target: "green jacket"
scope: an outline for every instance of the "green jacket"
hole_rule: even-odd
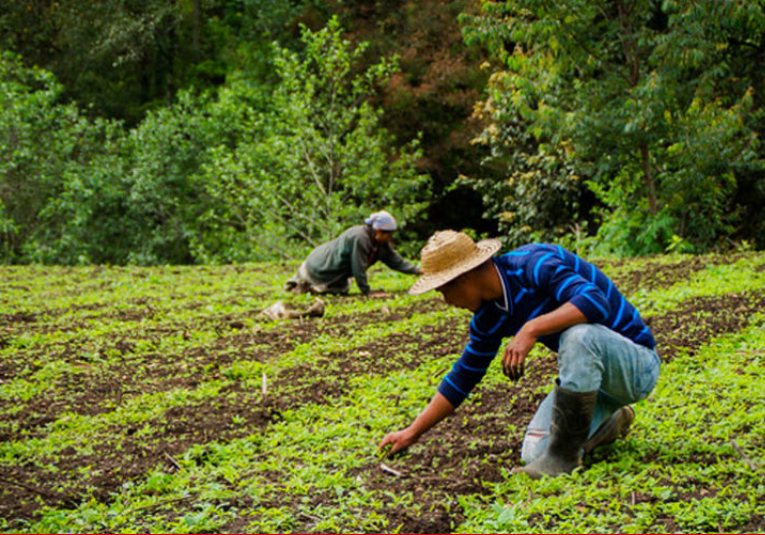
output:
[[[373,241],[373,229],[367,225],[358,225],[348,229],[338,237],[317,247],[311,252],[306,260],[306,268],[311,277],[317,282],[332,286],[342,286],[349,277],[354,277],[360,290],[364,294],[368,294],[370,290],[367,280],[366,273],[367,269],[379,259],[391,268],[404,273],[418,274],[418,268],[405,260],[395,252],[389,243],[379,244]]]

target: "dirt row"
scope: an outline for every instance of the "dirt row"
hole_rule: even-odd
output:
[[[67,411],[90,416],[113,410],[132,395],[152,393],[180,388],[194,388],[201,383],[222,378],[221,371],[233,362],[243,360],[262,362],[293,350],[297,346],[323,335],[346,339],[370,324],[397,322],[414,314],[446,308],[441,300],[430,299],[392,310],[385,307],[357,317],[343,315],[317,320],[287,323],[271,329],[242,329],[241,319],[231,316],[215,319],[219,336],[214,342],[187,350],[181,354],[134,354],[136,338],[130,339],[121,334],[111,338],[105,337],[97,345],[101,354],[118,353],[120,357],[93,364],[83,360],[83,355],[93,351],[89,343],[68,342],[50,345],[46,350],[57,355],[54,359],[72,364],[79,372],[65,375],[50,383],[45,391],[27,401],[22,410],[4,418],[0,425],[0,440],[8,440],[14,437],[34,438],[45,434],[44,427]],[[0,380],[10,380],[19,377],[18,369],[23,368],[29,375],[42,366],[29,363],[35,360],[29,352],[19,351],[13,360],[5,359],[0,362]],[[141,338],[159,343],[162,336],[199,329],[194,325],[153,328],[142,334]],[[285,379],[311,375],[310,366],[306,365],[286,374]],[[331,355],[322,358],[318,364],[321,369],[337,364],[338,359]],[[419,344],[421,340],[419,336],[393,334],[394,338],[402,336],[402,343]],[[364,351],[379,358],[379,344],[373,344]],[[385,359],[377,359],[378,374],[384,372]],[[367,364],[344,370],[349,373],[361,372]],[[427,341],[420,350],[430,350]],[[420,334],[429,334],[427,326]]]
[[[760,291],[716,296],[695,297],[681,303],[673,310],[661,315],[649,318],[646,321],[653,333],[658,345],[657,350],[665,362],[673,359],[680,353],[695,354],[699,348],[709,343],[714,337],[737,332],[748,326],[753,316],[765,310],[765,291]]]
[[[250,435],[280,419],[282,411],[310,403],[322,403],[347,393],[349,379],[358,373],[385,374],[402,366],[413,367],[416,363],[395,358],[397,349],[417,343],[421,338],[404,332],[387,337],[390,354],[376,341],[361,347],[334,353],[322,358],[318,365],[331,365],[337,374],[324,376],[315,374],[317,364],[287,369],[277,382],[288,386],[284,392],[277,389],[264,399],[262,395],[244,390],[243,385],[233,382],[218,396],[193,405],[172,408],[157,420],[146,422],[151,432],[143,431],[137,439],[137,429],[114,428],[103,434],[111,441],[97,446],[93,455],[82,455],[71,448],[50,459],[40,459],[33,465],[27,461],[14,466],[0,465],[0,477],[6,484],[13,481],[14,492],[0,499],[0,513],[19,520],[32,518],[43,504],[69,504],[79,502],[91,495],[104,500],[124,482],[139,477],[158,464],[174,469],[172,458],[194,445],[214,440],[228,440]],[[263,358],[270,357],[293,349],[295,343],[312,338],[325,329],[321,321],[308,321],[302,324],[289,325],[286,333],[269,332],[267,337],[256,337]],[[109,406],[129,382],[123,374],[105,380],[115,389],[99,388],[85,381],[71,385],[67,395],[82,402],[87,399],[92,407],[81,412],[92,413],[96,406]],[[460,350],[449,338],[453,330],[450,324],[423,327],[421,335],[431,339],[422,346],[431,353],[444,354]],[[26,425],[41,426],[55,418],[51,415],[38,417],[45,408],[44,399],[39,399],[25,409]],[[187,361],[198,359],[200,364],[216,361],[218,371],[224,365],[214,352],[197,348],[190,354],[181,356]],[[253,333],[241,333],[216,342],[221,348],[253,343]],[[178,387],[193,387],[197,378],[192,373],[179,382],[168,375],[163,382]],[[370,366],[359,358],[374,355],[381,357],[376,366]],[[179,362],[173,357],[163,366],[157,365],[156,369],[168,371]],[[95,467],[87,477],[78,476],[78,470],[87,466]],[[65,495],[50,490],[60,485],[69,489]]]
[[[284,371],[279,380],[292,386],[265,399],[233,382],[221,395],[197,405],[172,408],[151,426],[154,432],[136,439],[136,430],[114,429],[114,441],[88,456],[66,450],[55,459],[47,459],[60,473],[49,472],[42,463],[0,467],[0,486],[11,491],[0,498],[0,514],[6,518],[33,518],[42,504],[72,505],[90,494],[86,487],[96,488],[93,494],[104,501],[124,481],[139,478],[158,464],[175,470],[173,459],[193,445],[246,436],[279,420],[282,411],[309,403],[325,403],[347,393],[348,379],[358,373],[384,374],[418,365],[417,361],[402,355],[417,351],[430,357],[459,353],[465,340],[466,321],[455,320],[423,328],[421,333],[402,332],[358,348],[326,355],[310,366],[298,366]],[[276,331],[254,332],[239,330],[236,316],[206,320],[220,323],[222,335],[209,347],[195,348],[179,355],[133,355],[129,340],[117,339],[108,342],[122,345],[124,360],[95,374],[86,371],[62,380],[55,395],[32,400],[16,422],[33,436],[43,436],[45,425],[73,406],[82,414],[95,414],[118,407],[124,397],[138,393],[134,385],[136,364],[148,359],[152,365],[139,379],[140,391],[159,391],[171,388],[195,388],[199,383],[220,377],[220,370],[234,360],[261,360],[286,352],[323,334],[342,337],[373,322],[396,322],[414,313],[443,309],[442,301],[430,298],[405,309],[380,309],[360,317],[341,316],[289,324]],[[417,516],[403,508],[390,510],[390,530],[400,525],[405,532],[447,532],[462,520],[459,508],[449,500],[456,494],[481,492],[481,481],[498,481],[499,467],[517,464],[520,436],[506,436],[510,424],[524,428],[542,397],[528,394],[554,373],[553,359],[539,373],[525,379],[509,411],[512,390],[501,386],[479,391],[481,403],[469,403],[459,410],[462,418],[449,420],[428,436],[432,444],[412,456],[412,464],[417,470],[394,480],[375,465],[358,473],[368,488],[388,490],[393,486],[437,505]],[[674,358],[680,350],[692,353],[714,336],[744,329],[753,314],[764,309],[765,293],[754,293],[692,299],[666,314],[649,319],[664,360]],[[69,490],[65,496],[50,491],[69,475],[86,466],[96,467],[90,478],[74,478],[65,485]],[[18,313],[0,318],[0,324],[34,324],[35,316]],[[14,376],[14,370],[3,360],[0,378]],[[185,371],[178,373],[179,361],[187,364]],[[315,373],[316,369],[328,370],[326,377]],[[233,425],[232,416],[242,423]]]
[[[648,258],[643,260],[635,268],[610,276],[623,295],[627,296],[641,289],[647,291],[669,287],[679,282],[690,279],[694,274],[705,269],[710,266],[721,265],[730,265],[746,257],[748,253],[733,253],[726,254],[699,256],[690,256],[671,263],[665,263],[660,255],[654,259]],[[635,259],[628,260],[609,260],[595,263],[599,268],[619,267],[628,263],[633,264]]]

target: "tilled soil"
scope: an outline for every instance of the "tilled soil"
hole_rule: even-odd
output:
[[[0,513],[9,518],[32,518],[42,505],[57,505],[78,503],[89,496],[104,500],[124,482],[139,477],[158,464],[174,470],[173,458],[193,445],[215,440],[229,440],[250,435],[278,420],[282,412],[309,403],[324,403],[347,393],[349,379],[359,373],[378,375],[419,365],[416,361],[394,358],[400,349],[415,346],[429,355],[441,355],[459,351],[460,347],[451,342],[452,325],[443,324],[421,328],[419,337],[406,333],[395,333],[382,342],[377,340],[355,348],[330,354],[313,363],[286,369],[276,380],[291,387],[267,397],[247,391],[233,381],[219,395],[196,404],[170,408],[162,417],[140,424],[152,430],[136,438],[137,428],[114,428],[103,434],[113,439],[95,448],[93,454],[82,455],[71,447],[35,464],[0,465],[0,481],[14,490],[0,501]],[[221,379],[220,369],[246,355],[250,361],[264,360],[292,350],[298,343],[305,343],[322,334],[346,336],[351,328],[347,316],[324,320],[311,319],[284,325],[281,330],[256,333],[238,331],[220,338],[209,347],[195,348],[182,355],[150,355],[152,362],[151,372],[142,377],[144,393],[179,388],[193,388],[204,381]],[[116,408],[127,388],[135,394],[136,383],[130,381],[130,364],[112,367],[97,377],[80,374],[65,377],[58,384],[63,392],[60,397],[42,395],[31,398],[25,408],[4,424],[4,439],[44,437],[47,424],[54,422],[63,411],[75,409],[78,414],[93,415]],[[384,310],[365,315],[366,322],[382,321],[397,322],[408,314],[445,307],[441,301],[430,300],[393,312]],[[82,467],[93,467],[88,476],[69,481],[62,474],[77,474]],[[317,366],[331,373],[322,375],[314,373]],[[51,490],[60,486],[68,488],[66,494]],[[177,371],[181,362],[187,366],[180,376]]]
[[[709,255],[701,257],[695,256],[687,257],[672,263],[664,263],[662,257],[658,257],[654,260],[649,259],[642,261],[641,265],[630,270],[611,277],[623,295],[629,295],[639,290],[648,291],[668,287],[680,281],[688,279],[694,274],[710,266],[717,265],[729,265],[745,257],[744,253],[730,253],[732,254]],[[628,260],[613,260],[600,263],[600,268],[609,266],[618,267],[626,264]]]
[[[765,310],[765,291],[707,297],[696,297],[684,302],[674,310],[659,316],[652,317],[646,320],[657,341],[657,351],[661,356],[663,361],[669,361],[682,351],[692,356],[701,347],[709,343],[714,337],[739,331],[748,326],[751,319],[754,314]]]
[[[138,437],[137,429],[112,429],[104,435],[113,439],[87,455],[69,448],[47,459],[0,466],[0,485],[7,491],[0,495],[0,516],[17,520],[34,518],[43,505],[71,506],[90,496],[105,500],[126,481],[137,479],[158,465],[174,471],[176,457],[193,445],[251,435],[279,420],[282,412],[305,404],[324,403],[348,393],[349,378],[357,374],[381,375],[418,366],[417,355],[436,357],[459,353],[466,341],[467,321],[454,319],[422,328],[420,332],[400,332],[351,349],[330,353],[312,363],[283,369],[277,380],[291,386],[266,397],[246,390],[233,380],[219,394],[200,403],[171,408],[157,420],[147,422],[151,431]],[[208,320],[219,325],[219,336],[214,342],[173,355],[134,355],[134,341],[122,335],[101,343],[125,356],[114,365],[95,369],[83,362],[81,372],[62,376],[51,392],[34,397],[0,426],[0,441],[45,436],[47,426],[68,411],[92,416],[115,409],[128,397],[140,392],[158,392],[177,388],[192,389],[203,383],[223,378],[220,371],[235,360],[265,361],[323,335],[346,337],[372,323],[400,321],[414,314],[445,309],[442,300],[430,298],[406,308],[383,308],[361,316],[337,316],[283,324],[278,330],[256,331],[243,328],[242,317],[220,317]],[[429,433],[409,455],[401,476],[393,476],[374,463],[355,472],[367,489],[413,494],[417,502],[429,505],[416,514],[402,507],[388,510],[389,528],[412,533],[448,532],[463,519],[454,495],[484,492],[485,484],[501,480],[503,472],[518,464],[522,434],[543,396],[541,386],[551,384],[556,371],[554,357],[539,359],[521,382],[488,387],[480,385],[470,400],[451,418]],[[689,299],[670,312],[649,318],[662,358],[668,361],[681,352],[693,353],[716,336],[741,330],[765,304],[765,292]],[[704,260],[692,259],[684,263],[661,265],[629,273],[616,283],[628,294],[631,288],[664,286],[706,267]],[[0,314],[0,348],[7,346],[19,329],[34,329],[39,317],[30,313]],[[35,370],[22,357],[0,361],[0,380],[7,381]],[[80,348],[74,343],[60,348],[64,362],[80,362]],[[193,330],[193,325],[166,326],[165,334]],[[234,521],[228,528],[245,527],[242,521]],[[313,521],[306,517],[304,528],[309,532]],[[89,475],[76,475],[86,467],[92,467]],[[282,503],[281,507],[299,508],[301,504]],[[65,494],[51,489],[66,488]]]

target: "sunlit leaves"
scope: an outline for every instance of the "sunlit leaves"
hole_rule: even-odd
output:
[[[210,162],[205,165],[203,178],[208,193],[219,202],[214,214],[210,211],[204,218],[218,222],[220,235],[227,233],[227,225],[235,225],[245,231],[247,240],[242,245],[253,254],[290,256],[294,244],[314,246],[335,236],[346,226],[361,223],[365,214],[373,209],[387,208],[403,221],[419,212],[424,205],[420,200],[427,190],[427,178],[417,174],[414,163],[420,156],[416,140],[398,151],[393,148],[393,139],[380,125],[381,111],[367,102],[376,86],[393,72],[396,63],[385,59],[360,73],[358,64],[365,45],[355,47],[345,39],[338,22],[333,19],[326,29],[316,32],[303,28],[304,53],[299,54],[277,46],[274,61],[280,82],[271,95],[268,110],[253,123],[251,132],[234,147],[216,147]],[[231,253],[209,239],[199,244],[199,254],[209,258],[224,258]]]

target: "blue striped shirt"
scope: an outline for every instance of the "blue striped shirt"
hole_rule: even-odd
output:
[[[639,313],[621,294],[609,278],[596,267],[560,246],[544,244],[529,244],[493,259],[503,287],[503,294],[500,300],[487,302],[476,312],[470,323],[469,341],[462,355],[442,381],[439,390],[455,407],[459,406],[483,377],[496,354],[503,338],[515,335],[525,323],[538,316],[552,311],[569,301],[582,312],[589,323],[601,324],[637,343],[653,349],[656,343],[651,332],[640,317]],[[545,345],[554,351],[558,350],[560,333],[538,338]]]

